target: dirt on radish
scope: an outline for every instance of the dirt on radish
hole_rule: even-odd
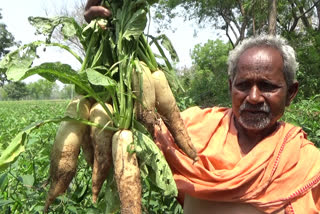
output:
[[[119,195],[121,204],[121,214],[138,214],[142,213],[141,208],[141,191],[140,170],[138,165],[138,161],[136,155],[132,150],[134,150],[133,137],[132,132],[128,130],[120,130],[113,135],[112,142],[112,153],[114,168],[114,174],[117,185]]]
[[[98,195],[102,186],[103,182],[106,180],[107,174],[112,163],[111,145],[112,141],[113,131],[107,130],[108,129],[103,130],[99,128],[92,126],[90,134],[94,150],[94,159],[92,175],[92,199],[94,203],[97,201]],[[94,122],[102,126],[112,126],[112,122],[111,119],[101,105],[97,103],[98,104],[94,104],[90,111],[90,121]],[[113,112],[111,104],[105,104],[111,113]]]
[[[156,99],[155,94],[154,81],[150,70],[144,62],[139,62],[140,72],[139,69],[134,70],[132,80],[133,84],[133,91],[136,96],[135,107],[135,113],[138,120],[144,124],[150,133],[154,133],[154,126],[157,120],[157,116],[155,111],[155,107]]]
[[[183,121],[181,117],[180,112],[173,94],[170,88],[167,80],[164,73],[160,70],[153,72],[152,75],[154,82],[156,98],[156,108],[160,115],[162,119],[168,128],[175,140],[177,144],[183,151],[185,153],[192,159],[196,162],[198,159],[197,152],[191,141],[191,139],[188,134]]]
[[[56,197],[64,193],[68,187],[76,172],[77,166],[78,154],[79,156],[81,142],[87,126],[77,121],[63,121],[60,125],[58,130],[56,134],[56,138],[53,147],[51,151],[50,174],[50,188],[47,197],[45,205],[44,211],[47,212],[49,207]],[[82,97],[79,97],[71,101],[66,110],[65,115],[74,118],[79,118],[87,120],[89,117],[89,111],[91,104],[87,99],[83,99]]]
[[[89,166],[92,168],[93,167],[94,157],[94,149],[92,143],[92,141],[90,135],[90,128],[89,126],[87,127],[82,140],[81,143],[81,147],[84,158]]]

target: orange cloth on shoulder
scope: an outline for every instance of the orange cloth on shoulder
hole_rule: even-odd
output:
[[[234,125],[232,109],[215,107],[202,110],[196,106],[181,113],[192,141],[198,153],[199,161],[195,163],[184,154],[175,144],[171,135],[163,123],[155,128],[155,141],[164,154],[172,170],[179,192],[179,198],[182,202],[185,194],[205,200],[249,203],[264,212],[269,213],[285,207],[292,209],[297,213],[317,213],[320,205],[319,199],[320,191],[320,152],[312,143],[306,139],[306,134],[299,128],[287,123],[280,122],[277,130],[254,147],[246,156],[242,157],[237,139],[237,131]]]

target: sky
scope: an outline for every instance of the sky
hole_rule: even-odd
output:
[[[34,35],[34,28],[29,24],[28,19],[29,16],[35,16],[52,17],[56,15],[60,8],[67,7],[71,7],[77,0],[20,0],[10,1],[0,0],[0,8],[2,9],[1,13],[4,18],[0,21],[7,25],[7,30],[13,34],[16,40],[24,44],[40,39],[42,38]],[[166,34],[173,44],[178,54],[180,61],[177,65],[178,68],[189,67],[192,65],[190,53],[194,46],[199,43],[204,44],[209,39],[213,40],[218,38],[216,32],[218,32],[210,28],[202,29],[197,29],[197,24],[192,22],[184,22],[183,18],[177,18],[172,21],[172,29],[176,30],[173,32],[169,30],[161,33]],[[55,61],[60,61],[63,63],[67,63],[76,69],[80,66],[74,58],[70,55],[54,49],[50,49],[44,53],[40,54],[41,58],[36,63]],[[154,33],[155,25],[151,24],[150,29],[151,35],[158,36]],[[198,31],[195,37],[195,30]]]
[[[46,14],[53,16],[55,12],[60,8],[64,6],[65,7],[72,6],[75,0],[20,0],[10,1],[0,0],[0,6],[3,19],[0,21],[7,25],[7,29],[14,35],[16,40],[20,41],[24,44],[35,40],[33,27],[29,24],[28,19],[29,16],[46,16]]]
[[[35,35],[35,29],[30,25],[28,21],[28,17],[33,16],[50,17],[54,17],[57,12],[60,8],[65,7],[72,7],[75,0],[26,0],[6,1],[4,4],[4,0],[0,0],[1,13],[4,18],[0,21],[7,25],[7,30],[12,33],[16,41],[20,41],[22,45],[38,40],[43,40],[43,36]],[[45,53],[41,51],[37,54],[40,56],[40,59],[36,60],[34,66],[43,62],[52,62],[59,61],[63,63],[71,64],[75,68],[80,66],[74,58],[70,54],[65,51],[58,50],[58,48],[47,48],[47,51]],[[33,81],[33,76],[27,80]]]

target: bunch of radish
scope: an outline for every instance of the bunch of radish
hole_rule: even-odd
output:
[[[50,176],[50,187],[45,206],[45,213],[56,197],[65,192],[76,173],[78,157],[81,149],[87,162],[92,168],[92,195],[93,203],[97,201],[100,190],[109,173],[112,165],[121,204],[121,213],[141,213],[141,187],[139,163],[135,150],[136,144],[133,131],[144,127],[152,137],[154,133],[154,128],[161,120],[165,123],[180,149],[194,161],[198,160],[196,151],[192,144],[180,115],[176,102],[167,80],[171,78],[170,85],[178,84],[173,69],[159,43],[161,40],[168,50],[175,54],[169,40],[163,35],[158,37],[146,36],[144,32],[147,22],[147,15],[149,8],[155,1],[147,0],[123,0],[111,1],[106,0],[101,3],[112,11],[113,16],[107,19],[97,18],[83,28],[68,18],[61,18],[56,21],[38,17],[29,20],[42,32],[49,35],[48,42],[34,42],[8,55],[0,64],[6,66],[8,76],[18,81],[34,74],[39,74],[50,80],[58,79],[65,83],[74,84],[78,93],[83,95],[72,100],[66,110],[65,116],[56,134],[55,140],[51,153]],[[51,46],[58,46],[70,52],[81,62],[81,69],[74,73],[68,66],[58,63],[45,63],[37,67],[30,67],[35,57],[31,54],[34,48],[44,44]],[[50,42],[52,32],[60,22],[68,23],[61,28],[65,35],[81,34],[80,40],[86,53],[83,60],[66,46]],[[14,68],[14,57],[21,57],[21,52],[29,54],[25,59],[27,67],[18,70]],[[160,54],[159,58],[165,63],[161,65],[156,59],[157,55],[152,52],[148,39],[158,48]]]

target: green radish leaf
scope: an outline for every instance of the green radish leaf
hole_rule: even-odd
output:
[[[33,62],[37,57],[36,52],[36,48],[43,43],[37,41],[23,46],[16,50],[6,55],[0,62],[0,68],[1,68],[7,71],[6,72],[8,79],[14,81],[18,81],[31,66]]]
[[[0,200],[0,207],[13,203],[15,203],[15,201],[11,199],[7,200]]]
[[[7,173],[3,173],[2,175],[1,173],[0,180],[0,189],[1,191],[5,191],[5,187],[7,186],[8,182],[8,174]]]
[[[43,211],[43,206],[41,206],[37,205],[39,206],[34,206],[33,210],[31,208],[30,211],[35,211],[33,212],[35,213],[42,213]]]
[[[94,85],[98,85],[108,87],[115,87],[117,84],[118,83],[114,80],[110,78],[91,68],[89,68],[84,71],[85,72],[86,72],[89,82]]]
[[[56,26],[62,25],[61,32],[65,39],[68,39],[76,36],[80,38],[82,29],[73,18],[69,17],[65,17],[64,16],[60,17],[51,18],[39,17],[29,17],[28,19],[31,25],[33,25],[36,29],[37,33],[40,34],[47,36],[47,41],[50,41],[54,30],[58,27]]]
[[[47,46],[55,46],[63,49],[67,51],[73,55],[80,63],[83,60],[74,52],[68,47],[64,45],[57,43],[46,43],[42,41],[36,41],[31,43],[27,44],[8,54],[0,61],[0,69],[6,70],[6,73],[9,80],[13,81],[17,81],[21,80],[26,73],[31,69],[36,69],[42,66],[40,66],[31,68],[33,61],[37,58],[36,49],[42,45]],[[55,69],[62,70],[69,70],[71,69],[70,65],[67,69],[66,65],[62,67],[58,62]]]
[[[168,51],[170,55],[172,60],[178,62],[179,60],[177,53],[169,38],[164,34],[163,33],[160,37],[161,39],[161,43],[164,48]]]
[[[159,41],[161,38],[161,36],[160,36],[156,38],[152,36],[148,35],[152,40],[150,46],[153,42],[155,44],[158,50],[161,55],[161,59],[165,61],[166,67],[171,70],[172,68],[172,66],[165,53],[163,49],[159,43]]]
[[[123,38],[124,38],[129,41],[133,38],[132,37],[136,40],[138,39],[143,32],[147,23],[146,10],[142,9],[139,9],[134,13],[125,25],[124,27],[123,25]],[[122,16],[126,16],[128,14],[122,13]]]
[[[6,169],[9,165],[11,163],[15,161],[21,153],[25,151],[24,142],[25,144],[26,137],[28,133],[33,129],[31,127],[31,129],[18,133],[15,137],[11,142],[7,148],[3,151],[0,157],[0,172]]]
[[[33,186],[34,182],[34,177],[31,175],[23,175],[19,177],[24,185],[29,187]]]
[[[156,46],[158,50],[161,55],[159,58],[162,58],[160,59],[164,60],[165,64],[164,66],[159,65],[160,68],[161,66],[161,69],[165,74],[171,88],[175,90],[176,90],[179,88],[183,91],[184,91],[183,87],[180,82],[170,62],[166,56],[163,49],[162,48],[158,41],[158,40],[162,38],[162,36],[160,36],[156,38],[152,36],[148,35],[152,40],[152,44],[153,42]],[[169,39],[167,42],[164,43],[168,43]]]
[[[48,120],[39,121],[30,125],[25,128],[14,137],[9,144],[9,146],[3,151],[2,152],[0,158],[0,172],[4,171],[8,166],[16,160],[21,153],[25,151],[25,143],[31,131],[40,127],[48,123],[58,123],[62,121],[77,121],[87,125],[95,126],[101,128],[109,129],[113,131],[117,131],[117,129],[112,127],[103,127],[98,124],[92,123],[92,122],[80,119],[71,118],[67,116],[66,117],[50,119]]]
[[[61,31],[64,37],[64,39],[68,39],[69,38],[74,37],[78,34],[78,30],[80,30],[80,26],[74,25],[77,23],[73,20],[75,19],[65,19],[65,21],[62,26]]]
[[[89,24],[84,27],[81,33],[81,36],[79,37],[82,44],[85,50],[87,50],[87,45],[88,45],[93,32],[97,29],[95,28],[96,24],[96,20],[94,20],[96,19],[92,20]]]
[[[147,0],[147,2],[151,5],[152,5],[159,2],[159,0]]]
[[[95,48],[98,48],[99,44],[101,38],[99,37],[103,34],[102,32],[106,33],[106,31],[102,30],[100,26],[98,24],[102,22],[100,17],[96,19],[94,19],[87,25],[82,29],[81,34],[79,37],[79,39],[82,44],[85,51],[95,51]],[[96,54],[92,53],[91,53],[90,57],[92,57]],[[91,49],[90,46],[92,46],[93,50],[89,50]],[[95,43],[93,44],[95,45],[90,45],[90,43]],[[88,54],[86,54],[86,57],[88,57]],[[90,41],[90,40],[94,40],[91,42]]]
[[[77,210],[78,209],[74,206],[68,206],[67,209],[72,212],[74,213],[78,213]]]
[[[83,199],[84,198],[86,193],[87,193],[88,189],[88,185],[84,185],[81,189],[81,192],[77,192],[80,194],[77,194],[77,197],[80,203],[81,199],[82,201]]]
[[[45,35],[49,35],[52,34],[52,33],[55,28],[59,23],[59,22],[53,20],[48,18],[42,17],[29,17],[28,20],[30,24],[36,28],[36,32],[39,34]]]
[[[35,74],[38,74],[42,76],[50,81],[58,80],[62,82],[63,83],[76,85],[77,87],[87,94],[93,97],[97,100],[101,100],[98,96],[90,86],[86,78],[86,75],[79,74],[72,69],[69,65],[57,62],[55,63],[44,63],[38,66],[36,66],[26,71],[24,76],[19,79],[20,80],[24,79]]]
[[[105,203],[106,207],[105,212],[106,214],[110,214],[117,213],[120,209],[120,202],[119,195],[116,184],[116,180],[114,178],[114,170],[113,166],[111,167],[110,167],[107,178],[106,190],[105,195]]]
[[[140,166],[147,165],[149,174],[147,175],[142,175],[145,177],[149,177],[150,179],[156,186],[164,191],[163,194],[166,196],[177,196],[178,193],[176,185],[170,168],[162,153],[159,148],[155,145],[154,141],[146,135],[139,131],[133,129],[134,136],[134,140],[136,148],[136,154],[140,161]],[[144,172],[145,170],[141,171]]]
[[[81,79],[77,77],[79,76],[77,72],[72,69],[70,65],[66,64],[63,64],[59,62],[54,62],[56,63],[44,63],[38,66],[36,66],[28,70],[23,78],[36,74],[38,74],[48,80],[52,82],[56,81],[57,80],[61,81],[63,83],[68,84],[72,83],[71,78],[74,78]]]

